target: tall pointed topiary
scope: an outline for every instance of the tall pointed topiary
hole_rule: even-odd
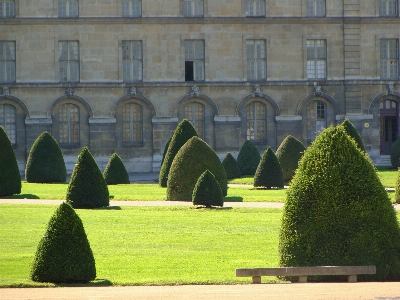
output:
[[[68,186],[66,197],[67,202],[71,204],[75,208],[96,208],[109,206],[109,193],[108,188],[103,176],[94,159],[87,147],[84,147],[79,155]]]
[[[0,197],[12,195],[21,193],[21,178],[16,157],[14,152],[10,141],[4,129],[0,125],[0,189]]]
[[[190,139],[177,153],[171,166],[168,178],[167,191],[167,200],[174,201],[192,201],[192,196],[194,187],[200,175],[208,169],[215,177],[219,184],[223,194],[225,197],[227,194],[227,180],[225,171],[215,151],[205,142],[196,136]]]
[[[279,243],[280,259],[280,266],[328,266],[375,265],[377,269],[376,275],[358,276],[362,280],[400,280],[400,231],[395,212],[389,198],[376,173],[375,169],[367,155],[358,149],[354,140],[349,137],[341,126],[327,128],[317,137],[312,146],[308,148],[300,162],[299,168],[294,177],[288,190],[282,220]]]
[[[206,208],[210,208],[213,206],[218,206],[222,207],[224,202],[224,197],[222,193],[221,189],[214,175],[207,169],[198,179],[194,187],[192,197],[193,205],[202,205],[208,207]]]
[[[159,185],[162,187],[167,187],[168,174],[169,174],[171,166],[175,156],[179,150],[188,140],[194,136],[198,136],[196,130],[188,120],[184,119],[184,120],[180,122],[174,132],[169,144],[168,149],[165,155],[163,163],[160,170],[159,179]]]
[[[346,133],[355,140],[356,144],[360,150],[364,151],[365,153],[365,148],[360,134],[359,134],[357,130],[351,122],[347,119],[345,119],[340,125],[344,127]]]
[[[242,176],[245,175],[254,175],[257,169],[261,157],[259,152],[252,142],[248,140],[246,140],[244,144],[242,146],[238,155],[237,162]]]
[[[395,188],[395,199],[394,199],[397,204],[400,204],[400,167],[397,172],[397,176]]]
[[[293,178],[295,171],[298,167],[298,163],[303,154],[306,149],[304,145],[297,139],[290,135],[288,135],[282,142],[276,151],[276,155],[280,163],[282,169],[285,182],[289,182]]]
[[[37,249],[31,270],[30,276],[33,281],[42,282],[64,283],[77,282],[81,282],[85,283],[94,280],[96,276],[95,260],[81,220],[72,207],[64,201],[57,209],[49,221],[46,232],[39,243]]]
[[[223,161],[222,162],[222,166],[223,164],[226,173],[227,179],[239,178],[241,174],[240,171],[238,164],[234,157],[228,152]]]
[[[400,138],[397,138],[395,142],[392,145],[390,155],[391,164],[393,168],[399,168],[400,166]]]
[[[110,158],[103,173],[103,176],[105,180],[108,185],[119,184],[129,184],[130,182],[129,176],[127,171],[120,157],[115,153],[113,153]]]
[[[27,182],[36,183],[65,182],[67,177],[67,173],[62,151],[55,139],[48,132],[44,132],[37,137],[30,150],[25,170],[25,178]]]
[[[269,146],[264,152],[257,169],[254,178],[254,187],[265,187],[269,189],[273,187],[282,188],[284,187],[284,181],[282,169],[278,160],[275,154]]]

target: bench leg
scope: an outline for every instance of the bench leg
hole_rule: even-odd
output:
[[[307,276],[299,276],[299,278],[298,282],[301,283],[307,283]]]
[[[357,275],[349,275],[348,278],[348,282],[353,283],[357,282]]]
[[[261,276],[252,276],[252,283],[255,284],[260,284],[261,282]]]

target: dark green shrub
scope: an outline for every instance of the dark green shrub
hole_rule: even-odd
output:
[[[84,147],[79,155],[68,186],[66,197],[67,202],[71,204],[75,208],[93,208],[109,206],[109,193],[107,185],[101,172],[88,148]]]
[[[44,132],[38,136],[38,137],[33,144],[28,157],[25,172],[25,178],[27,182],[36,183],[63,182],[66,182],[67,173],[62,151],[55,139],[48,132]]]
[[[294,173],[298,166],[298,163],[303,154],[306,149],[304,145],[297,139],[290,135],[289,134],[282,142],[276,151],[276,155],[280,163],[282,169],[285,182],[289,182],[293,177]]]
[[[391,164],[393,168],[399,168],[400,166],[400,138],[398,138],[392,145],[390,155]]]
[[[196,130],[188,120],[184,119],[184,120],[180,122],[174,132],[169,144],[168,149],[164,157],[164,160],[160,170],[159,177],[159,185],[162,187],[167,187],[167,181],[171,166],[175,156],[179,150],[188,140],[194,136],[198,136]]]
[[[166,154],[168,150],[168,148],[171,142],[172,137],[171,137],[166,144],[164,148],[163,156],[161,161],[161,165],[159,166],[162,166],[165,159]]]
[[[0,125],[0,189],[0,197],[12,195],[21,193],[21,178],[16,157],[14,152],[10,141],[4,129]]]
[[[362,280],[400,280],[400,232],[395,212],[386,192],[377,175],[375,169],[367,155],[358,149],[354,140],[349,137],[341,126],[327,128],[317,137],[312,146],[308,148],[299,164],[299,168],[294,177],[288,190],[282,220],[279,245],[281,266],[328,266],[375,265],[377,269],[377,275],[370,275],[358,276]],[[322,278],[313,278],[317,280]]]
[[[48,224],[46,232],[39,243],[37,249],[31,270],[30,276],[33,281],[42,282],[66,283],[75,282],[88,282],[96,278],[96,273],[95,260],[81,220],[72,207],[64,201],[57,209]]]
[[[237,161],[242,176],[245,175],[254,175],[257,169],[261,157],[259,152],[252,142],[248,140],[246,140],[246,141],[242,146],[238,155]]]
[[[269,189],[272,187],[284,188],[284,181],[282,169],[278,160],[275,154],[269,146],[264,152],[257,169],[254,178],[254,187],[265,187]]]
[[[130,182],[129,176],[127,171],[120,157],[115,153],[114,152],[111,156],[105,169],[104,168],[103,176],[105,180],[108,185],[117,184],[129,184]]]
[[[234,157],[228,152],[223,161],[222,160],[222,164],[224,168],[226,173],[227,179],[239,178],[241,174],[240,171],[238,164]]]
[[[351,122],[347,119],[345,119],[340,125],[344,127],[345,131],[350,137],[354,139],[359,149],[365,152],[365,148],[361,137],[357,130]]]
[[[395,202],[399,204],[400,204],[400,167],[397,172],[397,176],[395,190]]]
[[[211,206],[218,206],[222,207],[224,202],[224,197],[222,193],[221,189],[214,175],[207,169],[199,178],[195,184],[192,196],[193,205],[203,205],[207,207],[207,208],[211,208]]]
[[[227,179],[223,166],[214,150],[204,141],[197,137],[192,137],[177,153],[171,166],[168,178],[167,191],[167,200],[175,201],[176,200],[191,201],[194,187],[200,175],[208,169],[215,177],[219,184],[223,194],[225,197],[227,194]]]

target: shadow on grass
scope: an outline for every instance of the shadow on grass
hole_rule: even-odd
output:
[[[239,196],[228,196],[224,197],[224,202],[243,202],[243,197]]]
[[[97,210],[121,210],[121,207],[119,206],[110,206],[106,207],[94,208]]]
[[[3,197],[0,197],[0,198],[7,199],[39,199],[41,198],[36,195],[32,194],[14,194],[16,195],[11,195]]]
[[[202,209],[207,210],[205,209],[216,210],[230,210],[234,208],[230,207],[217,207],[213,206],[208,208],[205,206],[198,206],[194,209]]]
[[[55,286],[60,287],[88,287],[107,286],[113,286],[113,283],[110,281],[106,279],[95,279],[95,280],[88,283],[55,283]]]
[[[114,199],[114,195],[109,195],[109,199],[111,200]]]

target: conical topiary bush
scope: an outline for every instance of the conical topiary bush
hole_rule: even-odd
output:
[[[394,199],[396,203],[400,204],[400,169],[398,169],[397,174],[397,176],[395,188],[395,199]]]
[[[400,166],[400,138],[397,138],[395,142],[392,145],[390,155],[391,164],[393,168],[399,168]]]
[[[184,120],[180,122],[174,132],[169,144],[168,149],[164,157],[164,160],[160,170],[159,177],[159,185],[162,187],[167,187],[168,174],[169,174],[172,163],[175,156],[179,150],[188,140],[194,136],[198,136],[196,130],[188,120],[184,119]]]
[[[210,208],[213,206],[218,206],[222,207],[224,202],[224,197],[222,193],[221,189],[214,175],[207,169],[199,178],[196,183],[193,192],[192,197],[193,205],[202,205],[208,207],[206,208]]]
[[[62,151],[55,139],[48,132],[44,132],[40,134],[31,147],[27,161],[25,172],[25,178],[27,182],[36,183],[65,182],[67,177],[67,173]]]
[[[226,173],[227,179],[239,178],[241,174],[240,171],[238,164],[234,157],[228,152],[223,161],[222,160],[222,164],[224,168]]]
[[[282,142],[276,151],[276,155],[278,159],[282,169],[285,182],[289,182],[293,178],[295,171],[298,167],[298,163],[303,154],[306,149],[304,145],[297,139],[290,135],[289,134]]]
[[[215,177],[219,184],[222,192],[225,197],[227,194],[227,180],[225,171],[216,153],[206,142],[195,136],[190,139],[177,153],[171,166],[168,178],[167,191],[167,200],[174,201],[192,201],[192,196],[194,187],[200,175],[208,169]]]
[[[347,119],[345,119],[340,125],[344,127],[346,133],[355,140],[356,144],[360,150],[364,151],[365,153],[365,148],[360,134],[359,134],[357,130],[351,122]]]
[[[21,193],[21,177],[18,166],[17,160],[10,141],[4,129],[0,125],[0,189],[0,197],[12,195]]]
[[[284,188],[284,182],[282,169],[278,160],[275,154],[269,146],[264,152],[257,169],[254,178],[254,187],[265,187],[269,190],[271,187]]]
[[[127,171],[120,157],[115,153],[113,153],[110,158],[103,173],[103,176],[105,180],[108,185],[119,184],[129,184],[130,182],[129,176]]]
[[[107,185],[100,170],[97,165],[92,155],[86,146],[84,147],[79,155],[68,186],[66,197],[67,202],[71,204],[75,208],[96,208],[109,206],[109,193]]]
[[[81,220],[72,207],[66,203],[62,203],[57,209],[48,224],[46,232],[39,243],[37,249],[31,270],[30,276],[33,281],[42,282],[64,283],[77,282],[81,282],[85,283],[94,280],[96,276],[95,260]]]
[[[245,175],[254,175],[257,169],[261,157],[259,152],[252,142],[248,140],[246,140],[244,144],[242,146],[238,155],[237,162],[242,176]]]
[[[362,280],[400,280],[400,232],[396,214],[387,193],[382,185],[370,160],[364,152],[359,151],[354,140],[349,137],[341,126],[327,128],[321,133],[307,150],[299,164],[299,168],[295,175],[287,192],[287,198],[285,202],[279,239],[280,266],[332,266],[375,265],[377,269],[376,275],[357,276]],[[312,278],[318,280],[324,278]]]

